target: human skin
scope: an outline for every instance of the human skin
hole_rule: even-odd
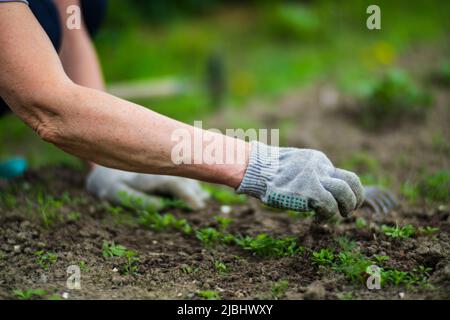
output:
[[[81,76],[83,69],[77,70],[68,62],[78,58],[63,46],[60,59],[47,36],[27,6],[21,3],[5,3],[0,6],[0,95],[8,104],[16,115],[34,130],[42,139],[55,145],[61,149],[80,158],[106,166],[128,171],[181,176],[229,186],[235,188],[239,186],[245,172],[250,152],[250,145],[244,141],[214,133],[222,137],[203,143],[204,148],[223,139],[225,143],[234,144],[238,150],[245,150],[244,162],[237,162],[233,164],[174,164],[171,159],[171,151],[177,142],[171,140],[171,135],[175,130],[184,129],[193,137],[195,132],[203,136],[203,130],[166,117],[136,104],[117,98],[102,91],[102,83],[98,78],[87,80]],[[72,35],[82,40],[74,50],[86,51],[89,56],[95,54],[91,45],[84,40],[85,32],[81,31]],[[99,68],[95,61],[91,59],[89,68]],[[61,60],[67,62],[63,68]]]

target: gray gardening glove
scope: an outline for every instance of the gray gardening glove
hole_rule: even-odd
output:
[[[209,196],[209,193],[202,189],[199,182],[191,179],[179,177],[161,175],[143,174],[123,171],[100,166],[96,166],[88,176],[86,182],[86,187],[89,192],[100,198],[116,204],[122,204],[124,194],[133,198],[141,199],[143,207],[152,206],[156,209],[162,208],[163,202],[161,197],[151,195],[152,193],[167,194],[184,201],[191,209],[195,210],[203,208],[206,200]]]
[[[252,142],[251,154],[246,172],[237,192],[247,194],[257,198],[269,206],[296,211],[307,211],[314,210],[320,220],[330,219],[338,211],[344,218],[362,204],[364,191],[357,174],[334,167],[330,160],[320,151],[305,149],[272,147],[258,142]]]

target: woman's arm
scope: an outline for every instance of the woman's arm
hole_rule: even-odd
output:
[[[178,129],[184,129],[194,137],[194,132],[201,130],[163,116],[138,105],[128,102],[99,91],[80,86],[72,82],[65,73],[60,61],[48,38],[26,5],[18,3],[7,3],[0,6],[0,94],[18,116],[39,134],[43,139],[76,156],[107,166],[125,170],[138,172],[177,175],[236,187],[240,184],[246,168],[246,163],[216,165],[200,164],[186,164],[176,165],[171,160],[171,152],[176,142],[171,140],[172,133]],[[223,138],[234,143],[239,148],[246,150],[246,160],[249,154],[249,145],[243,141],[228,137]]]

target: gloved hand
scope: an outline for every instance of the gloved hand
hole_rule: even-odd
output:
[[[128,172],[104,167],[96,165],[88,176],[86,182],[86,186],[87,190],[99,198],[118,204],[122,203],[121,195],[124,194],[133,198],[138,198],[142,200],[142,207],[151,206],[158,210],[163,207],[162,197],[151,195],[152,193],[167,194],[184,201],[191,209],[196,210],[203,208],[205,205],[205,200],[209,197],[209,193],[202,189],[198,181],[186,178],[161,175],[144,174]]]
[[[248,166],[243,179],[236,192],[247,194],[257,198],[269,206],[296,211],[305,211],[314,210],[321,220],[329,219],[338,212],[345,217],[362,204],[364,191],[358,176],[351,172],[334,167],[330,160],[320,151],[305,149],[272,147],[258,142],[251,142],[252,148]]]

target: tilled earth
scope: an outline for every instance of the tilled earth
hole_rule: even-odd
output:
[[[212,200],[206,210],[194,213],[171,210],[178,217],[185,217],[196,228],[204,226],[218,227],[213,217],[219,213],[233,219],[228,231],[233,234],[254,235],[265,233],[275,236],[295,236],[306,251],[291,257],[273,258],[259,257],[232,245],[203,246],[193,235],[184,235],[176,231],[151,231],[137,224],[133,213],[125,211],[119,214],[112,214],[105,205],[92,198],[83,191],[83,174],[66,168],[49,168],[38,173],[29,172],[24,179],[13,182],[17,203],[12,209],[0,208],[0,236],[2,256],[0,263],[0,298],[14,298],[13,289],[41,288],[54,295],[68,292],[71,299],[93,299],[198,298],[196,293],[201,290],[215,290],[224,299],[256,299],[273,297],[272,287],[281,280],[288,280],[287,289],[278,297],[290,299],[333,299],[346,297],[356,299],[401,298],[448,298],[450,288],[449,208],[402,208],[380,221],[372,221],[369,211],[361,210],[356,215],[367,218],[368,226],[364,228],[355,226],[355,217],[341,221],[338,225],[319,226],[310,218],[299,218],[262,208],[252,200],[243,205],[234,205],[228,216],[220,212],[220,204]],[[352,282],[340,273],[321,268],[312,263],[312,252],[324,248],[338,248],[336,240],[340,235],[356,242],[364,256],[385,255],[390,257],[387,266],[406,271],[422,265],[431,268],[428,285],[404,286],[389,285],[378,290],[368,290],[364,283]],[[46,193],[65,198],[70,195],[71,203],[66,204],[58,210],[66,219],[47,228],[42,227],[41,220],[29,208],[30,185],[41,187]],[[121,271],[122,258],[103,258],[101,245],[106,239],[136,251],[140,258],[137,274],[128,276]],[[396,221],[402,224],[410,223],[416,226],[431,226],[440,228],[436,237],[422,236],[407,239],[390,239],[380,232],[378,226],[382,223],[393,225]],[[67,290],[67,266],[85,262],[81,272],[81,290]],[[46,270],[37,264],[35,253],[39,250],[56,253],[59,258]],[[224,273],[218,272],[214,265],[215,261],[226,263],[228,270]],[[66,217],[72,212],[78,212],[82,215],[73,222]],[[184,272],[190,268],[192,272]]]

